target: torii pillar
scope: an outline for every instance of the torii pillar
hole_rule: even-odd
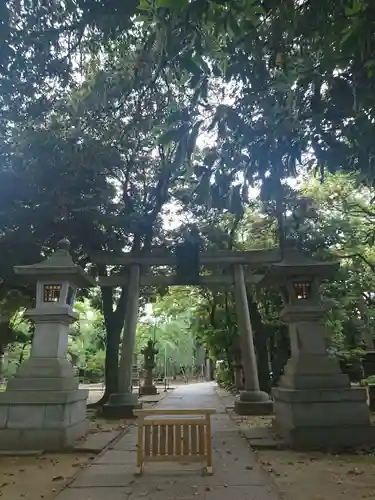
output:
[[[236,307],[242,357],[243,369],[245,377],[245,390],[240,392],[239,398],[235,402],[235,411],[241,415],[265,415],[273,412],[273,403],[267,393],[260,390],[255,350],[247,296],[243,266],[237,263],[234,267],[235,297]]]

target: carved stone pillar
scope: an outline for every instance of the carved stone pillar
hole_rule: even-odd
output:
[[[67,358],[68,348],[69,328],[79,317],[73,308],[77,288],[85,288],[94,284],[92,279],[78,266],[73,263],[69,250],[70,244],[68,240],[61,240],[57,249],[48,259],[38,264],[15,267],[15,273],[25,278],[25,282],[36,283],[36,296],[35,307],[26,311],[25,316],[31,319],[35,326],[30,357],[20,365],[14,377],[8,381],[6,391],[0,393],[0,450],[33,450],[37,449],[54,450],[72,447],[76,439],[83,437],[89,427],[86,418],[86,402],[89,391],[79,389],[79,382],[75,375],[73,367]]]
[[[278,285],[283,292],[285,306],[281,314],[281,319],[288,325],[291,343],[291,356],[286,366],[278,387],[273,389],[275,412],[274,426],[278,433],[294,448],[339,448],[375,443],[375,430],[370,424],[370,413],[366,401],[366,390],[362,388],[351,388],[348,376],[341,373],[337,359],[328,355],[325,341],[326,335],[324,321],[325,312],[320,301],[319,287],[321,280],[329,278],[337,267],[336,263],[315,261],[295,250],[289,250],[281,263],[273,264],[260,285],[264,287]]]

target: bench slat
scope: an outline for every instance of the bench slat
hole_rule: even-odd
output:
[[[198,445],[199,455],[201,456],[205,456],[206,452],[205,451],[205,426],[199,426],[198,429]]]
[[[144,409],[133,410],[134,415],[142,418],[146,416],[163,415],[205,415],[212,414],[216,413],[216,410],[211,408],[200,409],[148,409],[142,410]]]
[[[152,429],[152,456],[156,456],[159,455],[159,425],[155,425],[151,427]]]
[[[198,443],[197,436],[198,426],[196,425],[192,425],[190,426],[191,436],[191,455],[194,456],[198,455]]]
[[[174,425],[167,425],[167,455],[173,455],[175,454],[174,441],[174,431],[175,429]]]
[[[181,455],[182,434],[182,429],[181,425],[177,424],[179,425],[175,425],[175,455],[177,456]]]
[[[152,456],[148,458],[147,462],[168,462],[189,463],[197,463],[195,462],[201,463],[203,459],[199,456],[195,456],[187,455],[188,456],[181,455],[177,457],[178,456],[171,456],[167,455],[163,456],[159,455],[157,456]]]
[[[144,453],[146,457],[151,455],[151,427],[148,427],[148,426],[144,428],[145,435],[144,440]]]
[[[167,437],[166,430],[166,425],[160,425],[160,454],[161,456],[166,455],[166,441]]]
[[[184,424],[186,425],[183,425],[183,455],[189,455],[190,443],[190,435],[189,437],[190,431],[190,427],[188,424]]]
[[[189,425],[193,423],[198,426],[200,425],[202,426],[206,425],[206,418],[199,418],[194,417],[192,418],[185,418],[183,419],[179,418],[175,418],[167,419],[169,418],[162,419],[158,418],[156,419],[152,419],[142,420],[141,425],[145,427],[149,426],[151,427],[154,425]]]

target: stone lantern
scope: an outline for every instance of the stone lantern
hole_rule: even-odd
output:
[[[35,330],[29,359],[22,363],[13,378],[9,380],[6,391],[0,395],[0,449],[59,449],[73,445],[75,440],[83,436],[87,431],[86,412],[86,403],[88,391],[78,389],[78,380],[75,376],[73,367],[67,358],[69,327],[78,317],[73,308],[77,288],[85,288],[94,284],[92,279],[78,266],[74,264],[69,252],[70,242],[62,239],[53,255],[39,264],[15,267],[15,273],[26,278],[25,280],[36,284],[36,297],[35,308],[26,310],[25,317],[32,319],[35,325]]]
[[[144,385],[140,387],[139,393],[143,396],[146,395],[157,395],[157,388],[153,384],[153,370],[155,366],[155,357],[158,353],[158,350],[154,346],[154,342],[150,339],[147,344],[141,351],[144,357],[144,364],[145,376]]]
[[[316,261],[295,250],[287,250],[284,259],[272,266],[259,284],[262,288],[276,286],[281,289],[285,306],[281,313],[280,317],[289,327],[291,346],[291,356],[287,363],[278,387],[273,389],[275,417],[274,421],[275,429],[292,447],[340,447],[360,445],[373,440],[375,435],[370,424],[370,415],[366,400],[366,390],[362,388],[352,389],[347,375],[342,374],[337,359],[328,355],[325,340],[327,336],[324,324],[325,311],[320,302],[319,290],[321,281],[332,277],[338,267],[338,263]]]

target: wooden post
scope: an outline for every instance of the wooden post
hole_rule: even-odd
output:
[[[211,438],[212,434],[211,425],[211,415],[207,413],[206,418],[206,430],[205,435],[206,443],[207,464],[206,469],[207,474],[211,475],[213,471],[212,454],[212,449]]]
[[[139,424],[138,429],[138,436],[137,457],[137,474],[141,475],[143,471],[143,465],[144,461],[143,454],[143,447],[144,449],[143,442],[143,426]]]

